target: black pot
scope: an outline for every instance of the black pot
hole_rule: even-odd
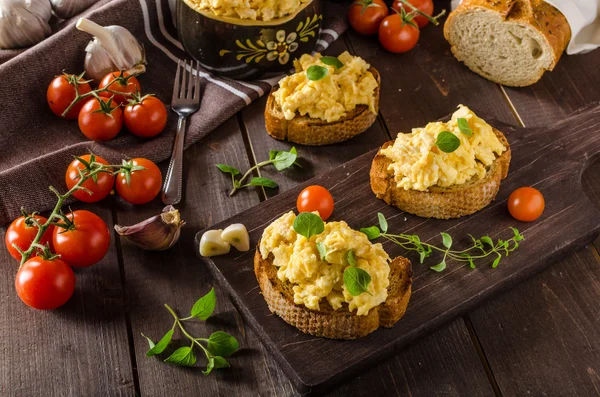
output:
[[[305,5],[296,12],[288,16],[267,22],[216,16],[208,12],[197,11],[188,5],[185,0],[177,0],[177,23],[179,38],[187,52],[208,71],[221,76],[237,79],[254,79],[284,72],[293,68],[293,60],[306,53],[311,53],[316,47],[323,18],[320,0],[315,0]]]

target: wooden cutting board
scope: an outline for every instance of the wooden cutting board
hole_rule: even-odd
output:
[[[307,185],[317,184],[329,188],[335,200],[335,210],[330,220],[344,220],[355,229],[377,224],[377,213],[381,212],[387,217],[391,233],[418,234],[421,239],[441,244],[440,232],[447,232],[454,238],[454,249],[469,246],[469,234],[479,237],[489,234],[494,240],[512,237],[511,226],[518,228],[525,237],[519,249],[504,258],[498,268],[491,269],[491,259],[472,270],[465,264],[450,261],[445,272],[436,273],[427,266],[437,264],[435,255],[421,266],[415,256],[407,255],[413,263],[413,292],[406,314],[392,329],[380,329],[365,337],[354,341],[341,341],[318,338],[301,333],[270,312],[262,296],[253,271],[254,249],[247,253],[232,252],[225,256],[203,259],[221,286],[229,291],[236,306],[296,387],[303,394],[320,393],[349,378],[363,373],[404,346],[453,318],[470,310],[498,291],[511,287],[594,239],[600,233],[600,213],[586,197],[581,184],[581,174],[600,150],[600,106],[595,104],[550,127],[532,129],[512,127],[490,119],[490,124],[505,133],[511,145],[513,157],[508,178],[503,181],[496,201],[481,211],[468,217],[446,221],[420,218],[400,211],[375,198],[369,186],[369,169],[376,151],[372,151],[306,183],[272,198],[249,210],[210,228],[223,228],[233,223],[244,223],[250,233],[251,245],[256,246],[265,227],[283,213],[294,210],[298,193]],[[539,220],[531,223],[518,222],[508,214],[506,200],[512,191],[521,186],[534,186],[543,193],[546,201],[545,212]],[[400,247],[380,239],[391,258],[404,253]],[[196,245],[201,237],[201,231],[196,237]],[[332,156],[336,149],[332,146]]]

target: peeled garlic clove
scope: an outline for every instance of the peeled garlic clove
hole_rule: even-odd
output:
[[[247,252],[250,248],[249,235],[246,228],[243,224],[232,224],[223,230],[221,234],[221,238],[233,246],[239,251],[243,252]]]
[[[230,252],[230,244],[222,239],[221,235],[222,231],[221,229],[217,230],[211,230],[204,233],[201,238],[200,245],[200,254],[205,257],[209,257],[213,256],[226,254]]]
[[[185,221],[182,220],[178,211],[173,206],[169,205],[163,209],[162,213],[152,217],[135,225],[125,227],[117,225],[114,226],[116,232],[143,249],[153,251],[161,251],[171,248],[178,240],[180,236],[180,229],[185,225]]]

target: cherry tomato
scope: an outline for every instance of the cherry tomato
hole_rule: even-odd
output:
[[[517,220],[526,222],[533,221],[539,218],[543,212],[545,207],[545,201],[541,192],[534,188],[530,187],[521,187],[512,192],[508,200],[508,209],[511,215]]]
[[[133,204],[144,204],[150,202],[157,196],[161,189],[162,181],[162,176],[160,171],[156,164],[149,160],[142,158],[135,158],[129,161],[129,165],[135,167],[144,167],[144,170],[134,170],[130,171],[122,170],[117,174],[116,185],[116,189],[119,195],[126,201]],[[130,175],[129,182],[127,175]]]
[[[145,138],[153,137],[159,134],[164,130],[167,120],[167,112],[163,103],[156,97],[148,95],[140,98],[139,103],[130,104],[125,107],[124,114],[125,125],[134,135]]]
[[[74,197],[79,200],[87,203],[96,202],[103,199],[109,195],[114,185],[114,176],[110,173],[101,172],[97,174],[95,180],[91,178],[85,181],[81,186],[93,193],[90,195],[87,191],[81,190],[76,190],[73,194]],[[89,167],[78,159],[74,159],[70,164],[67,169],[65,176],[66,185],[69,190],[79,181],[80,176],[78,170],[84,171]],[[89,165],[93,155],[84,155],[79,157]],[[104,159],[94,155],[94,161],[106,165],[110,164]]]
[[[396,13],[385,18],[382,22],[379,28],[379,39],[384,48],[389,51],[395,53],[404,53],[414,48],[418,41],[420,34],[419,29],[403,21],[401,16]]]
[[[80,95],[90,92],[91,88],[88,83],[74,75],[64,74],[63,75],[55,77],[50,84],[47,91],[47,101],[52,112],[57,116],[62,117],[62,113],[66,110],[76,97],[76,91],[74,83],[77,81],[78,91]],[[80,111],[84,105],[85,101],[84,99],[75,105],[65,116],[66,119],[77,119]]]
[[[135,76],[125,72],[113,72],[106,75],[102,80],[99,86],[100,89],[108,87],[112,91],[128,94],[134,94],[141,91],[141,87],[139,82]],[[127,103],[131,96],[129,95],[121,95],[108,92],[103,92],[99,94],[102,97],[109,98],[114,96],[113,101],[119,105]]]
[[[80,129],[85,136],[91,140],[104,141],[112,139],[118,135],[123,125],[123,116],[121,108],[119,107],[109,99],[104,98],[100,99],[92,98],[86,102],[79,115],[79,125]]]
[[[377,33],[381,22],[389,13],[387,6],[383,0],[356,0],[349,6],[348,15],[349,22],[353,29],[359,33],[365,35],[373,35]]]
[[[38,228],[33,224],[28,225],[23,215],[13,221],[7,229],[5,237],[6,246],[12,257],[21,262],[21,255],[13,246],[14,243],[23,251],[27,250],[30,246],[31,243],[35,238],[38,232]],[[42,236],[38,244],[45,245],[53,240],[52,239],[53,226],[50,226]],[[40,224],[44,224],[47,220],[47,218],[37,215],[34,217]]]
[[[408,0],[409,3],[419,10],[428,15],[432,16],[434,9],[434,5],[432,0]],[[399,0],[395,0],[392,8],[400,12],[403,7],[407,13],[413,12],[412,8],[405,6],[403,2]],[[422,28],[428,24],[429,20],[425,17],[421,15],[418,15],[413,18],[413,21],[417,24],[419,28]]]
[[[316,185],[312,185],[302,190],[297,199],[297,207],[299,212],[309,212],[318,211],[321,218],[325,221],[330,217],[334,209],[334,201],[330,192],[324,187]]]
[[[37,257],[27,260],[18,271],[15,282],[15,286],[18,296],[24,303],[33,308],[41,310],[50,310],[58,308],[67,302],[73,294],[75,287],[75,276],[72,269],[62,260],[57,258],[51,260],[47,260],[40,257]]]
[[[61,259],[65,261],[68,265],[75,267],[88,267],[100,261],[107,254],[110,244],[110,234],[107,225],[100,217],[89,211],[83,210],[78,210],[66,215],[69,224],[73,224],[67,229],[56,226],[53,232],[53,246],[56,254],[61,255]]]

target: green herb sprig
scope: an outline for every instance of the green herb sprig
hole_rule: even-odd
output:
[[[343,67],[344,66],[342,62],[337,57],[329,56],[323,56],[320,60],[323,64],[331,66],[333,66],[337,69],[339,69]]]
[[[188,333],[184,327],[183,322],[195,319],[205,320],[211,316],[216,306],[216,295],[213,287],[207,294],[199,299],[193,306],[188,317],[180,318],[170,306],[165,304],[166,309],[171,313],[174,318],[174,322],[170,330],[156,343],[146,335],[141,334],[148,342],[150,348],[146,354],[147,358],[163,353],[172,340],[176,327],[178,327],[183,335],[190,341],[190,346],[183,346],[174,351],[164,362],[182,366],[193,366],[197,360],[193,347],[199,347],[204,353],[207,359],[207,366],[203,372],[206,376],[211,373],[213,369],[230,367],[229,361],[225,360],[238,350],[239,344],[236,338],[222,331],[213,332],[208,338],[197,338]]]
[[[442,238],[442,247],[427,243],[420,240],[419,236],[406,234],[387,234],[388,224],[383,214],[378,213],[379,225],[359,229],[371,240],[382,237],[397,244],[408,251],[414,251],[418,253],[420,257],[420,263],[424,263],[425,259],[431,256],[434,251],[440,252],[443,256],[442,261],[436,265],[430,267],[433,271],[440,272],[446,269],[447,265],[447,259],[452,259],[461,262],[467,262],[472,269],[476,268],[475,261],[485,258],[491,255],[497,255],[492,264],[492,268],[496,268],[499,264],[502,258],[508,255],[519,247],[519,242],[525,239],[517,228],[511,227],[514,236],[506,240],[498,239],[495,243],[490,236],[484,236],[478,239],[469,234],[472,241],[472,245],[464,250],[452,250],[453,242],[452,237],[448,234],[444,232],[440,233]]]
[[[313,65],[308,68],[306,72],[307,78],[312,81],[318,81],[322,79],[326,76],[327,76],[328,72],[327,68],[324,67],[319,65]]]
[[[228,196],[232,196],[239,190],[251,186],[261,186],[269,188],[274,188],[278,187],[278,183],[271,179],[263,177],[252,177],[249,183],[243,183],[250,176],[253,171],[272,164],[279,172],[294,165],[300,166],[296,161],[298,156],[295,147],[293,147],[288,151],[283,151],[271,150],[269,156],[269,160],[264,161],[257,164],[251,168],[240,178],[236,180],[236,176],[241,174],[241,171],[235,167],[225,164],[216,164],[217,168],[224,173],[230,174],[233,187]]]
[[[451,153],[458,149],[460,145],[460,140],[457,136],[452,133],[448,131],[443,131],[438,134],[435,145],[442,151],[446,153]]]

